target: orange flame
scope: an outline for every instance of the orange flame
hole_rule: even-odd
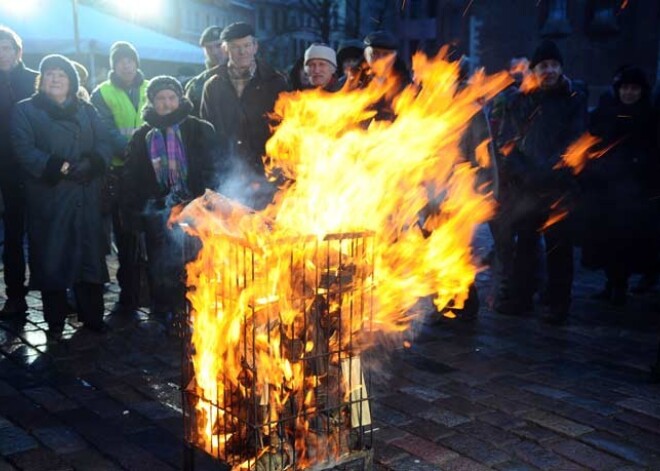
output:
[[[562,155],[562,159],[554,168],[556,169],[566,167],[571,168],[574,174],[580,173],[584,168],[589,160],[598,158],[602,156],[612,148],[614,144],[598,150],[594,149],[594,146],[599,143],[601,139],[587,132],[581,136],[567,148],[566,152]]]
[[[516,61],[509,70],[510,75],[522,75],[522,80],[519,89],[522,93],[528,94],[534,91],[540,87],[540,82],[535,74],[531,70],[529,67],[529,60],[522,58]]]
[[[359,354],[375,342],[374,332],[394,333],[406,331],[414,317],[409,313],[419,298],[432,295],[437,308],[462,307],[478,268],[470,246],[476,226],[492,217],[495,202],[474,190],[475,170],[460,162],[459,141],[470,120],[480,109],[479,98],[491,99],[512,82],[507,72],[489,76],[477,71],[466,88],[457,91],[458,64],[446,61],[443,55],[431,59],[420,53],[412,58],[416,82],[404,88],[393,101],[394,121],[372,121],[373,106],[400,89],[396,80],[373,81],[364,89],[331,94],[318,90],[283,94],[274,109],[282,118],[267,146],[268,168],[289,180],[276,196],[273,204],[258,213],[210,192],[192,203],[177,216],[190,224],[188,230],[200,238],[203,246],[196,260],[187,266],[194,353],[195,389],[198,395],[198,433],[200,445],[214,453],[224,453],[231,438],[217,439],[219,425],[225,435],[242,433],[238,421],[213,412],[213,407],[224,409],[235,396],[248,397],[255,391],[265,412],[259,419],[266,438],[272,431],[270,425],[280,418],[290,397],[307,408],[290,434],[298,470],[338,456],[342,439],[312,432],[310,424],[318,403],[314,386],[329,379],[327,373],[311,376],[303,373],[300,359],[323,348],[322,342],[310,341],[308,316],[313,306],[292,276],[292,267],[297,267],[302,279],[312,279],[317,270],[309,249],[295,241],[310,240],[318,244],[337,233],[368,233],[372,242],[367,252],[357,255],[344,243],[326,256],[334,266],[349,258],[359,268],[368,256],[376,270],[364,272],[364,282],[325,308],[330,312],[355,302],[367,292],[374,304],[368,320],[362,316],[340,320],[344,324],[326,342],[332,352],[350,345],[352,350],[348,359],[332,353],[330,363],[343,370],[345,361],[359,361]],[[345,398],[361,397],[360,366],[343,375],[341,388]],[[279,437],[272,436],[269,446],[234,469],[245,469],[258,458],[268,458],[267,448],[276,447]],[[420,224],[419,213],[431,204],[435,213]],[[254,338],[243,335],[247,326],[255,332]],[[289,347],[301,338],[300,348]]]

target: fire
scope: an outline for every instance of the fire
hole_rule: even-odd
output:
[[[569,213],[567,209],[560,207],[561,200],[556,202],[551,206],[551,210],[547,220],[539,230],[540,233],[544,231],[553,225],[563,220],[567,217]]]
[[[536,75],[529,69],[529,61],[526,59],[519,59],[510,69],[509,71],[511,75],[520,75],[522,78],[519,90],[523,93],[527,94],[534,91],[540,87],[540,82]]]
[[[581,136],[567,148],[566,152],[562,155],[562,159],[555,167],[555,169],[565,167],[571,168],[574,174],[580,173],[584,168],[589,160],[599,158],[609,151],[615,144],[606,147],[601,149],[593,149],[601,140],[601,139],[587,132]]]
[[[470,119],[480,110],[479,99],[491,99],[512,82],[507,72],[490,76],[478,71],[466,87],[457,92],[458,64],[446,61],[443,54],[431,59],[419,53],[412,59],[416,82],[404,88],[393,101],[394,121],[372,121],[374,105],[400,88],[392,77],[383,84],[374,80],[366,89],[332,94],[315,90],[282,95],[274,111],[282,118],[267,146],[269,170],[287,180],[272,205],[257,213],[211,192],[189,205],[178,216],[203,243],[197,259],[187,266],[195,380],[188,387],[197,394],[197,442],[209,452],[221,455],[237,469],[257,469],[273,465],[303,469],[334,459],[344,453],[350,430],[370,416],[359,354],[377,341],[374,333],[396,334],[406,331],[415,316],[410,313],[419,298],[433,296],[436,307],[461,307],[479,268],[470,247],[475,227],[492,217],[494,206],[491,196],[481,194],[474,189],[475,173],[467,164],[459,164],[458,142]],[[325,416],[331,427],[321,434],[317,420],[331,398],[318,395],[319,385],[339,392],[345,404],[352,404],[343,414]],[[253,422],[260,429],[261,445],[248,457],[235,455],[234,442],[251,439],[246,430]],[[238,400],[257,396],[261,410],[242,413],[235,406]],[[329,363],[311,368],[308,358],[326,354]],[[420,223],[419,214],[431,204],[433,214]],[[293,404],[300,412],[289,421]],[[357,315],[338,315],[349,310]]]

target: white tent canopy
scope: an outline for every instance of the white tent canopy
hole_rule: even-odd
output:
[[[141,59],[171,62],[204,64],[204,56],[201,48],[101,12],[84,5],[78,5],[79,49],[81,54],[98,54],[107,55],[110,47],[115,41],[128,41],[135,45]],[[1,4],[5,2],[0,0],[0,23],[12,28],[22,38],[25,51],[31,54],[40,54],[57,53],[68,55],[76,53],[73,13],[71,0],[49,0],[39,2],[36,8],[28,14],[15,14]],[[22,0],[10,0],[10,3]],[[138,0],[135,5],[139,7]]]

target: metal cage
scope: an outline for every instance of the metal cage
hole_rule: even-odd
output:
[[[217,397],[209,398],[197,385],[193,357],[198,347],[194,344],[195,312],[191,307],[187,322],[182,323],[182,398],[186,455],[184,466],[185,470],[194,470],[194,449],[202,450],[229,468],[264,471],[345,469],[350,470],[366,470],[372,467],[371,400],[371,373],[360,357],[361,343],[371,332],[373,317],[373,275],[374,265],[373,234],[362,232],[329,235],[323,238],[309,237],[277,241],[280,257],[272,261],[267,250],[254,248],[244,240],[221,236],[221,241],[203,249],[218,251],[210,256],[214,263],[213,301],[216,307],[243,313],[239,344],[240,372],[230,379],[226,373],[217,376]],[[290,363],[293,374],[303,375],[278,385],[270,384],[258,387],[265,354]],[[277,271],[283,292],[273,292],[273,269]],[[276,411],[271,398],[274,393],[280,399]]]

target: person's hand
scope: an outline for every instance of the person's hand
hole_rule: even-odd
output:
[[[89,182],[92,178],[92,167],[91,163],[89,159],[84,159],[79,161],[72,164],[71,165],[66,175],[66,178],[77,183],[85,183]]]

